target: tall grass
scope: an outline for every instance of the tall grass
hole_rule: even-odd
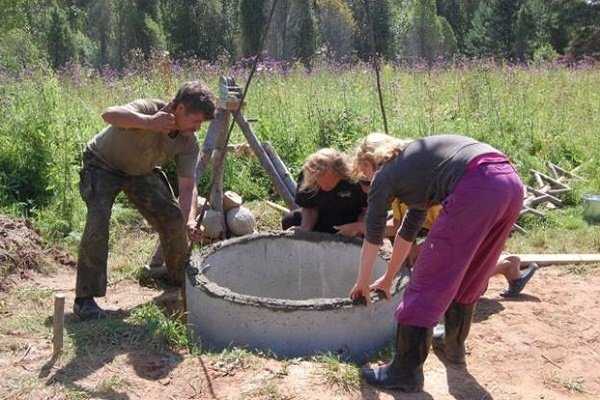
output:
[[[577,203],[581,191],[600,191],[600,160],[600,68],[592,66],[576,68],[500,66],[480,63],[432,70],[396,68],[388,65],[383,70],[384,93],[390,130],[394,135],[414,138],[436,133],[460,133],[485,141],[508,153],[526,180],[529,168],[543,169],[547,160],[567,168],[582,165],[581,173],[589,179],[577,187],[571,203]],[[190,79],[203,79],[216,91],[219,74],[232,74],[243,84],[247,72],[226,67],[203,65],[167,65],[156,62],[118,76],[110,71],[98,73],[75,67],[64,72],[37,71],[19,79],[0,78],[0,102],[5,118],[0,119],[0,207],[36,216],[41,227],[52,236],[59,237],[81,228],[84,207],[77,192],[78,171],[81,151],[87,141],[104,126],[99,114],[107,106],[125,103],[140,97],[170,98],[180,83]],[[372,72],[366,64],[351,67],[321,66],[308,73],[299,68],[285,71],[270,70],[267,65],[258,74],[247,99],[246,116],[259,119],[253,126],[261,139],[270,141],[293,172],[297,174],[304,158],[319,147],[330,146],[349,150],[355,140],[374,130],[383,130]],[[255,159],[230,159],[226,171],[226,186],[241,193],[248,200],[273,196],[271,185]],[[243,142],[243,137],[237,129],[232,136],[232,142]],[[206,193],[207,178],[203,178],[202,189]]]

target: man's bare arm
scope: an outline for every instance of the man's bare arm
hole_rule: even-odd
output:
[[[164,133],[168,133],[176,129],[175,116],[171,113],[160,111],[152,115],[144,114],[134,110],[125,104],[124,106],[113,106],[106,109],[101,115],[104,121],[109,124],[120,128],[139,129],[155,131]]]
[[[191,226],[189,225],[195,226],[195,217],[197,213],[197,188],[195,182],[195,178],[189,177],[178,177],[179,197],[179,205],[186,225]]]

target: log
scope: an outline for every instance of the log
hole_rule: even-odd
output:
[[[236,112],[232,115],[244,135],[250,146],[258,158],[261,164],[271,179],[278,193],[289,207],[294,207],[294,198],[289,191],[281,178],[278,174],[273,164],[260,143],[249,124],[241,112]]]
[[[54,298],[54,304],[53,327],[53,355],[56,356],[62,352],[63,348],[64,317],[64,313],[65,295],[61,293],[55,293]]]
[[[281,177],[289,191],[294,197],[297,190],[297,186],[288,169],[269,142],[263,142],[262,144],[264,149],[271,160],[280,177]]]
[[[218,113],[215,119],[209,128],[219,129],[219,133],[217,137],[213,153],[212,160],[213,169],[212,170],[212,185],[209,200],[211,208],[218,212],[221,220],[222,230],[223,235],[227,232],[226,228],[225,215],[223,211],[223,196],[224,194],[223,183],[225,160],[227,152],[228,132],[230,117],[231,112],[225,112],[221,110],[222,112]]]
[[[196,178],[198,182],[201,179],[206,169],[211,161],[213,152],[225,124],[227,116],[223,114],[229,114],[228,111],[221,109],[217,109],[214,119],[210,123],[205,136],[196,170]]]
[[[513,256],[519,257],[521,261],[521,266],[525,266],[533,262],[537,263],[540,266],[558,265],[581,264],[589,264],[600,263],[600,253],[584,254],[566,254],[513,254]]]

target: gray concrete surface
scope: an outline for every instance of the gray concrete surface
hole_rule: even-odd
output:
[[[268,351],[284,357],[297,357],[329,352],[360,362],[381,349],[393,338],[395,327],[393,314],[408,279],[406,274],[400,276],[392,301],[376,299],[370,307],[354,305],[347,296],[356,278],[360,253],[360,242],[333,235],[310,233],[297,233],[257,234],[234,239],[216,245],[193,256],[191,265],[187,272],[186,286],[188,313],[188,321],[202,345],[217,349],[233,345]],[[373,278],[383,273],[387,264],[382,257],[378,257]]]

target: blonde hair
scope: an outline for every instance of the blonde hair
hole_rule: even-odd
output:
[[[330,148],[323,148],[307,157],[303,165],[303,182],[299,190],[307,190],[314,191],[318,190],[317,178],[327,170],[331,170],[343,180],[351,179],[351,170],[348,158],[345,154],[337,150]]]
[[[352,164],[352,173],[354,177],[360,176],[360,170],[359,166],[364,163],[370,163],[376,169],[393,159],[403,152],[407,145],[413,141],[410,139],[399,139],[383,133],[376,132],[368,135],[363,139],[359,141],[355,149]]]

